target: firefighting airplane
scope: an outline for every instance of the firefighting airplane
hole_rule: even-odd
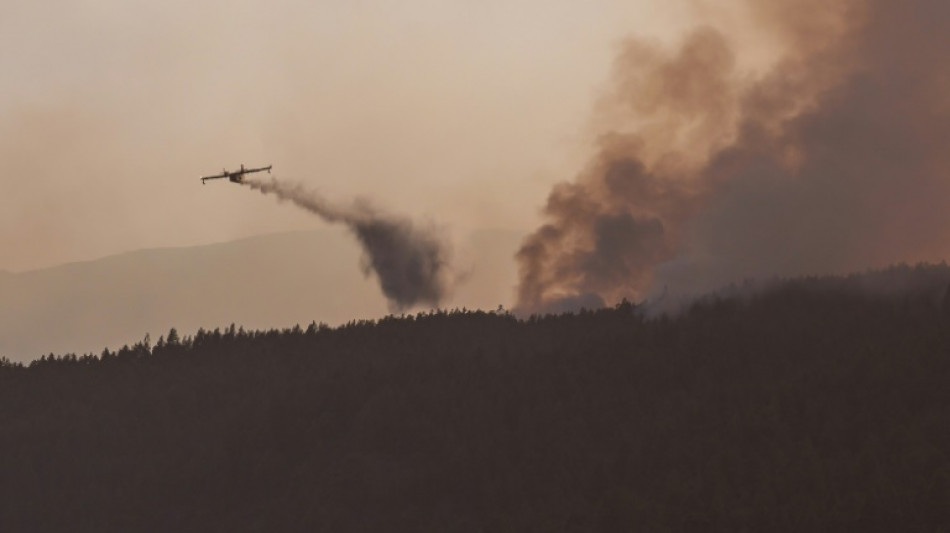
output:
[[[242,164],[239,170],[233,171],[229,171],[223,168],[222,173],[216,175],[201,177],[202,185],[207,180],[219,179],[226,178],[235,183],[242,183],[245,174],[260,172],[266,170],[269,174],[273,165],[270,165],[265,167],[246,169],[243,164]]]

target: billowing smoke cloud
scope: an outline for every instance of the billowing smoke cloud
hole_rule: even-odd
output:
[[[573,182],[555,186],[544,209],[546,223],[527,238],[517,256],[521,274],[517,306],[526,312],[611,303],[623,298],[641,299],[663,291],[698,292],[744,278],[860,270],[902,261],[943,260],[950,251],[950,66],[943,53],[950,49],[950,3],[942,0],[843,0],[835,3],[812,0],[748,0],[743,4],[762,33],[777,36],[778,57],[760,72],[741,68],[729,32],[709,26],[694,29],[674,51],[636,40],[626,42],[615,63],[613,89],[600,107],[605,132],[598,141],[596,154]]]
[[[320,195],[297,184],[290,184],[273,179],[263,180],[248,175],[242,183],[264,194],[273,194],[280,199],[289,201],[331,223],[344,224],[358,240],[364,252],[362,267],[366,276],[375,273],[392,310],[399,311],[419,305],[437,306],[445,299],[450,285],[450,254],[449,247],[434,228],[418,226],[408,219],[382,213],[365,201],[359,201],[350,206],[344,207],[330,203]]]

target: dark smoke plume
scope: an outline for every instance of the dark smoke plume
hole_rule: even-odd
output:
[[[837,0],[748,0],[742,3],[758,28],[778,40],[779,57],[759,73],[739,66],[737,50],[727,31],[707,26],[692,30],[674,51],[636,40],[627,41],[615,62],[613,89],[599,108],[605,132],[598,141],[596,154],[573,182],[555,186],[544,209],[546,223],[527,238],[517,256],[521,273],[517,306],[524,313],[581,305],[591,306],[654,296],[665,290],[696,293],[745,278],[834,273],[884,266],[895,262],[940,261],[950,253],[950,65],[945,56],[950,47],[950,2],[943,0]]]
[[[375,273],[392,310],[399,311],[419,305],[437,306],[445,299],[450,285],[449,268],[450,252],[448,246],[434,228],[420,228],[410,220],[381,213],[367,202],[358,202],[348,208],[332,204],[323,197],[296,184],[290,184],[273,179],[261,180],[248,176],[242,183],[264,194],[273,194],[282,200],[287,200],[331,223],[344,224],[358,240],[364,253],[362,266],[365,274]]]

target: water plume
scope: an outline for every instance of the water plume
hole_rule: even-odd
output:
[[[345,206],[330,202],[319,194],[300,185],[272,179],[267,180],[247,175],[242,184],[262,193],[276,196],[316,215],[326,222],[344,225],[357,240],[363,251],[362,267],[365,275],[375,274],[392,311],[400,311],[422,305],[437,306],[445,300],[451,286],[450,267],[450,248],[435,227],[416,224],[412,220],[382,212],[367,201],[359,200]]]

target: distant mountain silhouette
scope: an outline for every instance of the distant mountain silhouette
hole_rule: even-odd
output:
[[[49,353],[98,353],[106,346],[114,348],[141,339],[146,332],[156,336],[174,326],[184,333],[236,323],[253,328],[267,328],[314,321],[335,324],[358,318],[379,317],[388,311],[375,279],[366,279],[360,270],[360,250],[343,232],[327,230],[266,235],[231,242],[184,248],[147,249],[99,259],[21,273],[0,272],[0,355],[15,361],[27,361]],[[455,300],[461,305],[494,307],[509,300],[510,287],[514,285],[514,266],[511,259],[520,236],[509,231],[475,233],[463,246],[472,256],[470,281],[458,289]]]

